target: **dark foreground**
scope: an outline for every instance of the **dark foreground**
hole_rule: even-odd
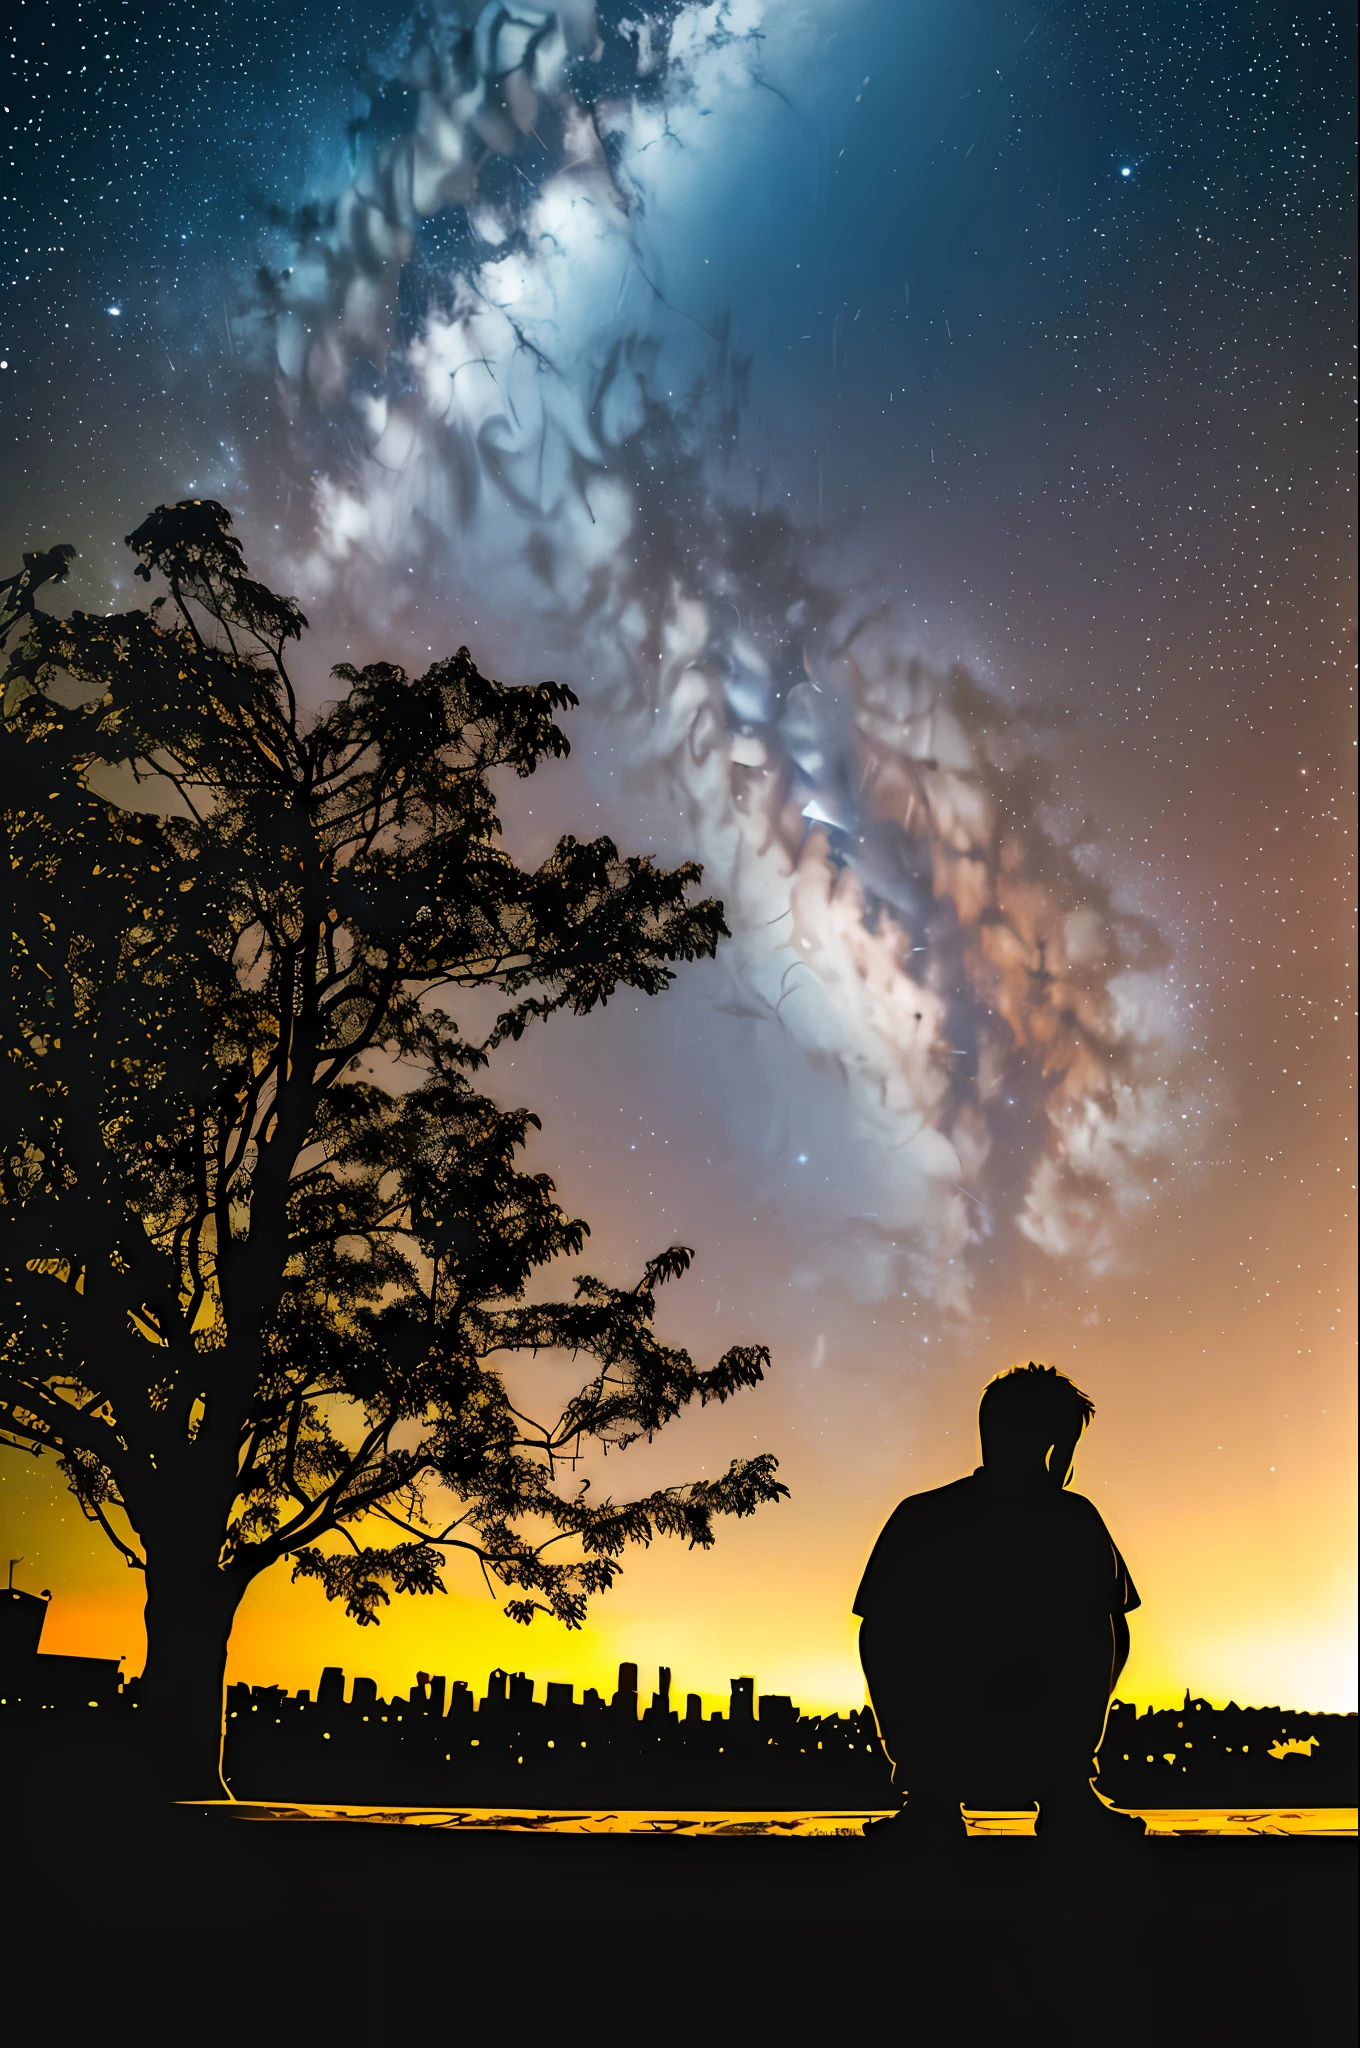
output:
[[[278,2034],[320,2041],[460,2039],[471,2027],[495,2042],[583,2035],[611,2044],[778,2032],[793,2039],[871,2037],[916,2042],[1342,2043],[1354,2037],[1355,1840],[1152,1838],[1103,1857],[1065,1856],[1034,1839],[967,1841],[949,1859],[918,1861],[879,1839],[532,1835],[337,1822],[255,1821],[228,1809],[182,1808],[150,1818],[69,1785],[49,1801],[12,1800],[1,1897],[12,1987],[23,1984],[37,2023],[58,2007],[84,2033],[131,2019],[151,2039],[255,2041]]]

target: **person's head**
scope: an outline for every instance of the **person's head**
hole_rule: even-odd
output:
[[[992,1379],[984,1389],[978,1414],[984,1467],[997,1474],[1037,1476],[1044,1469],[1059,1488],[1066,1483],[1081,1434],[1094,1415],[1094,1404],[1072,1381],[1052,1367],[1032,1362],[1011,1368]]]

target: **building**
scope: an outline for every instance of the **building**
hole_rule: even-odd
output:
[[[12,1582],[0,1592],[0,1703],[44,1707],[74,1707],[103,1705],[116,1700],[122,1688],[121,1659],[106,1659],[41,1652],[41,1638],[51,1596],[47,1591],[35,1595],[14,1587]]]

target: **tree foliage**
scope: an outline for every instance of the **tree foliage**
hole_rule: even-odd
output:
[[[769,1455],[734,1461],[724,1475],[619,1504],[573,1482],[568,1460],[590,1442],[620,1448],[700,1404],[760,1382],[765,1348],[736,1348],[706,1370],[654,1334],[655,1289],[687,1268],[683,1247],[661,1253],[631,1289],[580,1276],[564,1302],[525,1299],[535,1271],[582,1248],[588,1227],[558,1206],[551,1178],[516,1164],[536,1117],[499,1107],[472,1084],[494,1047],[559,1009],[586,1015],[621,987],[655,994],[725,933],[720,904],[691,897],[700,874],[565,836],[539,869],[523,870],[501,844],[491,772],[525,775],[568,750],[556,718],[576,701],[560,684],[510,689],[481,675],[465,648],[413,679],[390,663],[334,670],[344,694],[315,717],[300,711],[287,661],[307,623],[295,604],[250,577],[224,509],[198,501],[158,509],[129,538],[140,578],[167,586],[147,609],[59,618],[37,607],[38,590],[65,575],[71,549],[31,555],[0,591],[5,640],[3,762],[14,938],[0,1013],[5,1083],[0,1095],[0,1438],[55,1459],[82,1509],[136,1567],[167,1549],[196,1553],[239,1587],[284,1558],[368,1623],[393,1593],[435,1591],[445,1551],[471,1550],[521,1621],[543,1609],[572,1627],[617,1574],[624,1548],[666,1533],[706,1547],[719,1515],[744,1515],[784,1493]],[[497,1360],[546,1349],[589,1361],[589,1376],[549,1425],[517,1410]],[[485,1039],[463,1034],[450,1011],[463,992],[490,988],[505,1002]],[[152,783],[137,811],[98,793],[112,770]]]

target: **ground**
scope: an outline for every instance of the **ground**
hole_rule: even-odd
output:
[[[969,1841],[942,1865],[860,1837],[702,1839],[464,1832],[353,1822],[254,1820],[246,1812],[190,1806],[147,1817],[110,1786],[13,1801],[1,1899],[10,1971],[50,2038],[54,2000],[80,2038],[133,2020],[150,2040],[248,2041],[281,2028],[352,2042],[490,2028],[498,2040],[572,2035],[689,2041],[746,2032],[958,2043],[998,2041],[1335,2044],[1354,2038],[1355,1840],[1161,1838],[1122,1846],[1114,1857],[1064,1856],[1033,1839]]]

